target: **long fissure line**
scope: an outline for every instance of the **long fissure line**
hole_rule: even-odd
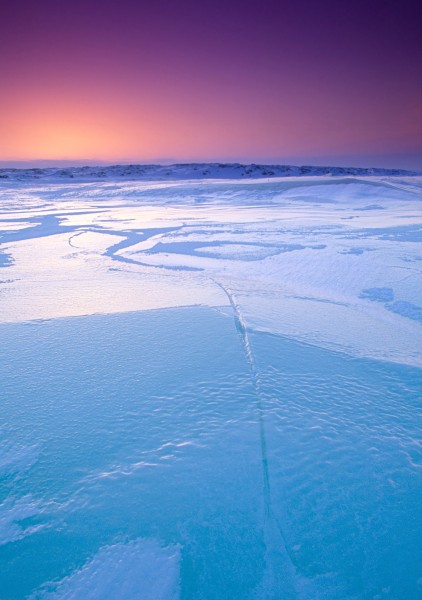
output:
[[[238,331],[245,354],[251,373],[257,404],[260,433],[260,440],[262,461],[264,485],[264,496],[266,517],[269,517],[271,513],[271,505],[270,488],[268,464],[266,439],[263,415],[263,411],[260,388],[258,378],[258,374],[253,353],[245,322],[235,298],[233,292],[222,284],[214,280],[213,281],[226,295],[232,308],[237,331]]]
[[[228,299],[233,311],[235,322],[250,369],[256,398],[259,422],[261,452],[263,473],[265,512],[266,521],[273,520],[283,541],[285,551],[293,569],[295,569],[293,560],[287,548],[285,535],[279,521],[274,513],[272,508],[268,461],[267,452],[267,447],[261,386],[260,379],[246,324],[234,294],[230,289],[212,278],[213,283],[217,285],[225,294]]]

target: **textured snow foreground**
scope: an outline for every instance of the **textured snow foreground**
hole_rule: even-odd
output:
[[[420,407],[422,362],[421,205],[422,177],[322,177],[234,180],[112,180],[70,183],[60,178],[6,178],[0,185],[0,435],[0,599],[10,599],[286,599],[417,599],[422,592]]]

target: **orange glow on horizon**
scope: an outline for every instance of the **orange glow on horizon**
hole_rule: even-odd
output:
[[[195,111],[185,105],[183,98],[170,100],[164,90],[158,99],[144,97],[138,91],[138,97],[132,95],[127,99],[102,92],[87,99],[74,92],[63,97],[40,94],[37,99],[23,100],[8,108],[8,118],[6,122],[0,118],[0,160],[32,160],[43,159],[62,160],[95,159],[108,161],[131,160],[152,160],[162,158],[210,160],[252,155],[278,156],[320,152],[325,154],[358,149],[363,142],[367,148],[376,150],[385,142],[374,135],[377,126],[368,126],[364,136],[361,130],[347,132],[347,145],[344,140],[344,128],[331,126],[329,113],[315,121],[311,114],[297,113],[291,102],[285,101],[284,110],[267,102],[266,111],[255,114],[249,106],[241,103],[241,98],[233,98],[230,105],[207,103],[201,97]],[[394,139],[396,146],[401,140]]]
[[[151,2],[105,0],[100,4],[86,0],[61,3],[56,0],[3,2],[0,20],[1,93],[0,98],[0,160],[86,159],[110,161],[189,160],[282,160],[290,156],[304,162],[310,157],[371,156],[411,154],[415,157],[421,142],[420,75],[420,33],[414,5],[399,10],[387,3],[354,3],[350,6],[331,0],[324,4],[308,2],[301,12],[293,1],[258,4],[246,0],[174,3],[166,0]],[[397,30],[407,33],[397,37]]]

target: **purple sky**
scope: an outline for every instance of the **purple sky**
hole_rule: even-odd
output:
[[[226,160],[415,167],[422,168],[422,38],[421,31],[422,3],[411,0],[322,1],[215,1],[105,0],[101,1],[14,0],[0,7],[0,51],[1,73],[0,111],[0,160],[65,159],[120,161],[181,160]]]

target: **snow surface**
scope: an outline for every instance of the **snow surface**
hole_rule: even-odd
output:
[[[422,177],[398,172],[308,168],[225,165],[181,165],[166,167],[140,166],[0,171],[0,368],[2,413],[0,419],[0,598],[289,598],[416,598],[421,591],[420,552],[422,305]]]
[[[53,591],[43,590],[40,594],[42,598],[48,598],[58,600],[78,600],[82,598],[89,600],[95,600],[99,598],[112,598],[118,600],[176,600],[179,596],[179,576],[178,569],[179,553],[178,548],[161,548],[158,543],[153,540],[137,540],[124,544],[120,543],[100,550],[95,557],[80,569],[54,586]],[[31,598],[39,598],[39,593],[35,593]]]

